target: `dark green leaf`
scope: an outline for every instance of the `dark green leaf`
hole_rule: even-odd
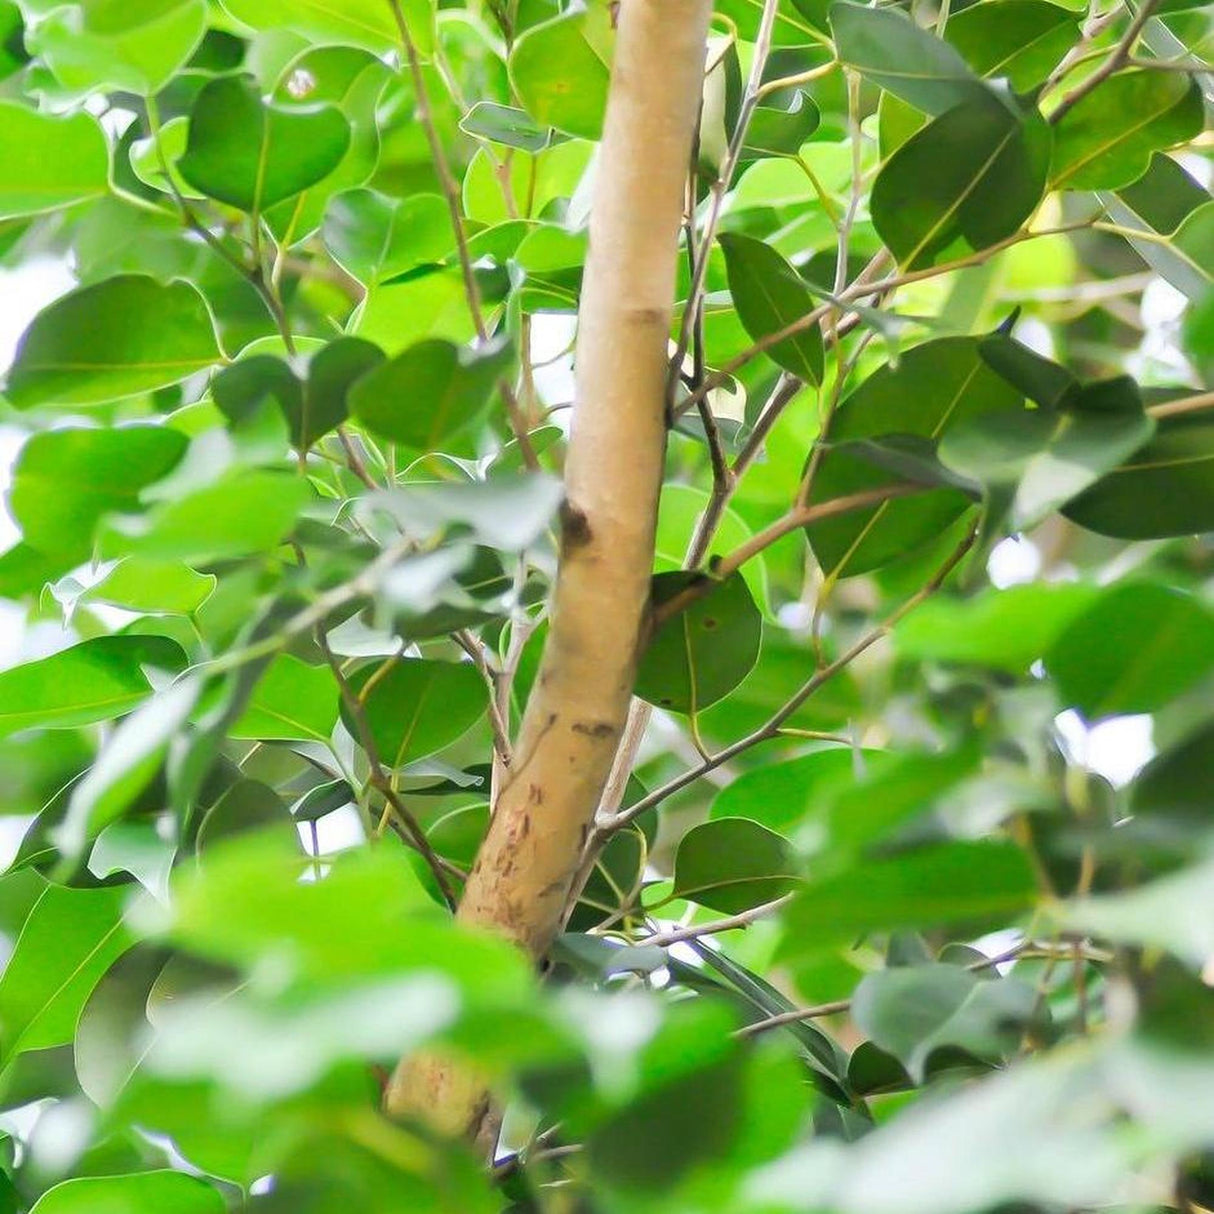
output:
[[[230,729],[230,736],[266,740],[311,740],[327,742],[337,719],[338,688],[329,667],[309,665],[288,654],[282,654],[269,665],[256,684],[244,713]]]
[[[769,337],[808,315],[814,308],[812,297],[804,282],[778,252],[766,243],[742,235],[725,235],[719,239],[726,258],[731,293],[739,316],[749,335],[756,340]],[[766,353],[783,368],[811,383],[820,383],[823,369],[823,346],[820,328],[815,326],[767,348]]]
[[[417,343],[361,378],[349,393],[349,406],[356,419],[376,434],[426,453],[474,423],[488,407],[499,379],[508,371],[513,355],[509,342],[501,338],[480,349],[463,348],[445,340],[432,339]]]
[[[1116,74],[1103,82],[1068,111],[1056,125],[1049,179],[1054,188],[1116,190],[1140,178],[1148,169],[1152,153],[1193,136],[1201,129],[1204,115],[1201,90],[1196,80],[1181,72],[1141,70]]]
[[[1016,102],[985,93],[941,115],[902,144],[883,167],[874,185],[871,201],[873,220],[883,240],[906,268],[917,269],[932,264],[937,255],[960,238],[973,250],[982,250],[1014,234],[1036,209],[1044,191],[1050,152],[1050,130],[1035,109],[1022,110]]]
[[[1133,582],[1111,588],[1057,638],[1045,662],[1065,702],[1078,708],[1089,719],[1122,714],[1156,711],[1199,681],[1214,665],[1214,614],[1197,598],[1162,585]]]
[[[1079,37],[1079,23],[1075,13],[1045,0],[995,0],[950,14],[944,35],[979,75],[997,78],[1006,77],[1018,93],[1025,93],[1044,82]]]
[[[873,82],[926,113],[938,116],[955,107],[982,101],[986,89],[953,47],[893,10],[869,8],[849,3],[834,3],[830,9],[830,21],[840,59]]]
[[[208,196],[248,212],[260,212],[318,182],[337,167],[350,144],[350,125],[339,109],[330,104],[290,107],[263,101],[253,83],[246,77],[230,76],[213,79],[198,94],[192,107],[186,150],[177,163],[184,180]]]
[[[1196,534],[1214,530],[1214,422],[1208,415],[1192,414],[1158,420],[1154,436],[1128,459],[1063,508],[1064,515],[1096,533],[1124,539],[1152,539]]]
[[[403,659],[392,662],[386,673],[373,666],[357,673],[350,681],[356,694],[368,687],[363,707],[380,759],[392,769],[439,751],[457,740],[479,720],[486,711],[486,687],[480,675],[471,664],[417,659]],[[348,728],[358,736],[345,703],[341,712]]]
[[[798,880],[791,847],[786,839],[754,821],[744,818],[718,818],[694,828],[683,837],[676,856],[673,895],[727,914],[735,914],[776,899],[791,889]]]
[[[665,709],[693,715],[727,695],[747,676],[757,660],[762,636],[762,619],[742,575],[734,574],[660,625],[641,658],[636,683],[636,694]],[[653,601],[659,606],[709,575],[684,572],[660,573],[654,578]]]

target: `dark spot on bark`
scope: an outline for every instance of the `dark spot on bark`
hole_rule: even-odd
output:
[[[536,805],[542,805],[544,801],[544,790],[539,784],[531,783],[528,790],[529,796],[529,800]],[[529,823],[529,818],[524,820]]]
[[[586,545],[593,539],[593,534],[586,514],[566,501],[562,505],[560,513],[562,545],[563,552],[568,553]]]
[[[666,329],[666,316],[662,309],[654,308],[638,308],[628,310],[626,317],[628,323],[640,327],[658,326]]]
[[[614,735],[616,727],[608,722],[575,722],[572,727],[573,732],[597,739],[601,739]]]

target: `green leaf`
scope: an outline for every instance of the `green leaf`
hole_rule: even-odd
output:
[[[798,880],[791,847],[786,839],[756,822],[743,818],[718,818],[693,828],[681,840],[676,857],[672,896],[685,899],[726,914],[735,914],[776,899],[791,889]]]
[[[138,510],[140,491],[169,473],[183,455],[188,444],[184,436],[165,427],[140,425],[102,429],[72,427],[35,434],[23,445],[14,472],[8,508],[21,529],[25,543],[42,552],[62,555],[74,563],[86,559],[91,549],[93,532],[99,519],[108,512]]]
[[[0,672],[0,737],[29,728],[72,728],[119,717],[145,699],[152,690],[143,666],[167,670],[179,670],[186,662],[178,644],[163,637],[133,636],[104,636],[80,643],[54,655]]]
[[[593,140],[601,138],[614,40],[611,15],[608,5],[596,3],[580,11],[574,11],[533,27],[520,37],[511,51],[509,65],[511,82],[522,105],[539,124],[557,128],[577,137]]]
[[[330,199],[323,224],[323,240],[334,259],[351,275],[369,286],[420,265],[440,261],[453,251],[454,244],[449,211],[442,197],[436,194],[413,194],[404,199],[393,199],[369,189],[346,190]]]
[[[1134,182],[1148,170],[1152,153],[1192,137],[1202,129],[1204,111],[1199,82],[1182,72],[1141,70],[1119,73],[1107,79],[1065,113],[1055,127],[1050,179],[1053,188],[1073,190],[1114,190]]]
[[[84,601],[106,603],[142,613],[191,615],[208,599],[218,582],[215,576],[197,572],[185,564],[129,558],[120,563],[84,595]]]
[[[1057,638],[1045,662],[1065,702],[1078,708],[1089,720],[1129,713],[1152,712],[1163,707],[1199,681],[1214,665],[1214,613],[1197,598],[1161,584],[1131,582],[1111,588]]]
[[[1197,534],[1214,530],[1214,419],[1200,413],[1159,419],[1154,436],[1122,465],[1112,470],[1062,509],[1064,514],[1079,525],[1101,534],[1123,539],[1153,539]]]
[[[815,306],[807,286],[780,254],[764,242],[740,235],[723,235],[719,241],[725,254],[730,290],[739,317],[751,338],[758,340],[778,332],[812,312]],[[772,345],[766,352],[779,366],[810,383],[821,383],[823,367],[823,345],[820,327],[816,326]]]
[[[1172,817],[1204,829],[1208,820],[1210,787],[1214,785],[1214,722],[1209,722],[1192,731],[1176,745],[1153,758],[1140,772],[1131,790],[1131,810],[1137,816]]]
[[[889,756],[877,751],[855,751],[848,747],[833,747],[777,763],[768,763],[742,774],[717,794],[710,809],[711,818],[735,817],[752,819],[775,831],[789,831],[824,810],[834,793],[853,784],[866,769],[883,767]]]
[[[288,654],[282,654],[269,665],[256,684],[245,711],[229,731],[232,737],[266,740],[312,740],[327,743],[337,719],[338,689],[331,672],[327,667],[309,665]]]
[[[449,919],[434,915],[435,905],[400,848],[361,848],[336,858],[330,873],[321,881],[300,881],[312,861],[284,850],[279,839],[253,835],[229,839],[212,849],[196,869],[182,871],[172,905],[171,939],[199,956],[251,969],[272,964],[285,976],[321,983],[343,983],[354,977],[403,976],[422,970],[449,976],[478,1001],[517,998],[531,988],[532,976],[523,956],[503,941],[457,929]]]
[[[797,89],[787,107],[757,106],[746,132],[740,163],[765,157],[797,155],[801,147],[819,126],[821,119],[820,110],[809,95]]]
[[[509,368],[514,354],[508,341],[503,338],[477,349],[456,346],[451,342],[435,339],[418,342],[360,379],[348,395],[352,415],[375,434],[423,452],[430,452],[477,421],[489,405],[498,382]]]
[[[189,676],[171,684],[147,699],[110,734],[84,777],[72,787],[65,816],[53,835],[57,847],[69,859],[80,859],[87,845],[112,823],[118,820],[153,779],[172,740],[180,735],[202,692],[202,679]]]
[[[225,791],[208,811],[199,826],[195,845],[199,854],[204,854],[221,842],[246,833],[259,833],[267,839],[275,831],[288,850],[298,850],[299,842],[294,820],[286,804],[272,788],[258,780],[240,779]]]
[[[962,600],[936,596],[896,625],[892,641],[900,658],[983,665],[1023,676],[1033,663],[1044,658],[1062,632],[1094,602],[1100,593],[1096,587],[1077,582],[1014,586],[1006,589],[986,588],[971,598]]]
[[[367,689],[363,707],[380,760],[392,769],[439,751],[457,740],[482,718],[486,710],[486,687],[480,675],[471,664],[419,659],[394,660],[385,673],[375,666],[359,671],[350,681],[355,694]],[[351,720],[348,705],[342,704],[342,716],[348,729],[358,737],[356,723]]]
[[[248,212],[258,213],[320,181],[337,167],[350,145],[350,125],[339,109],[330,104],[290,107],[263,101],[253,83],[246,77],[231,76],[214,79],[199,92],[192,106],[186,150],[176,164],[184,179],[206,195]]]
[[[136,555],[155,560],[204,564],[220,559],[267,551],[276,547],[292,529],[300,512],[312,495],[305,479],[280,471],[253,469],[233,471],[211,485],[163,502],[145,516],[116,516],[102,533],[101,547],[109,556]]]
[[[956,472],[981,482],[994,492],[1012,494],[1011,523],[1016,530],[1026,530],[1081,493],[1142,446],[1153,430],[1153,422],[1143,409],[1136,383],[1126,376],[1102,383],[1087,385],[1068,395],[1061,408],[984,413],[969,418],[952,427],[939,443],[939,460]]]
[[[474,105],[460,121],[460,128],[467,133],[507,146],[534,153],[540,151],[549,144],[549,130],[534,123],[525,111],[487,101],[481,101]]]
[[[933,1051],[954,1046],[978,1057],[996,1060],[1018,1047],[1026,1024],[1033,1019],[1037,997],[1033,987],[1014,978],[981,978],[954,965],[934,964],[878,971],[862,979],[853,996],[851,1014],[857,1025],[877,1046],[898,1058],[917,1082],[921,1082]]]
[[[902,930],[971,921],[1004,926],[1035,902],[1035,888],[1031,868],[1023,852],[1012,844],[991,841],[975,843],[947,843],[866,862],[861,869],[847,870],[806,882],[784,914],[787,927],[782,954],[793,956],[850,942],[871,931]]]
[[[926,113],[937,116],[957,106],[981,103],[986,95],[985,87],[954,48],[893,10],[869,8],[849,3],[834,3],[830,9],[830,22],[840,59],[873,82]]]
[[[1018,104],[989,94],[976,97],[936,118],[897,149],[879,173],[871,195],[872,219],[881,237],[903,266],[912,270],[931,265],[937,256],[960,238],[976,252],[1014,234],[1031,215],[1043,196],[1050,155],[1050,129],[1035,109],[1021,110]]]
[[[391,6],[376,0],[224,0],[223,8],[240,22],[256,30],[271,31],[290,30],[316,42],[360,46],[378,54],[399,49],[400,34]],[[435,0],[401,0],[400,6],[412,41],[420,52],[427,55],[433,46]]]
[[[729,694],[753,668],[758,657],[762,635],[762,619],[743,577],[735,573],[660,625],[642,655],[636,681],[635,694],[666,710],[693,715]],[[691,572],[673,572],[655,575],[652,600],[658,607],[708,575]]]
[[[1018,392],[993,372],[979,356],[979,343],[973,338],[943,338],[904,351],[896,366],[887,363],[841,403],[829,433],[833,443],[891,435],[914,435],[937,442],[950,426],[986,410],[1013,410],[1022,400]],[[822,568],[833,576],[851,576],[877,568],[932,540],[971,505],[968,496],[953,488],[940,488],[823,520],[807,528],[810,544]],[[826,449],[813,481],[809,502],[814,504],[906,480],[905,476],[893,476],[843,447]]]
[[[285,418],[293,446],[304,452],[348,418],[348,393],[356,381],[385,361],[383,352],[372,343],[353,337],[340,337],[323,346],[309,357],[306,381],[302,383],[282,359],[265,353],[244,358],[224,369],[212,382],[212,393],[219,408],[235,425],[255,417],[266,400],[273,400]]]
[[[1016,92],[1023,94],[1042,84],[1078,39],[1079,23],[1076,14],[1046,0],[995,0],[950,14],[944,36],[961,54],[975,72],[982,76],[1008,79]]]
[[[120,888],[71,889],[49,884],[29,913],[0,982],[0,1052],[6,1068],[18,1053],[66,1044],[72,1040],[80,1013],[91,991],[114,960],[129,946],[132,940],[122,918],[128,891]]]
[[[163,89],[193,53],[205,33],[207,10],[202,0],[178,0],[174,3],[157,4],[128,15],[116,13],[113,5],[62,8],[51,12],[32,32],[30,49],[42,58],[64,88],[83,97],[110,87],[148,97]]]
[[[40,312],[21,338],[8,379],[7,397],[19,410],[38,405],[88,405],[120,399],[174,384],[214,364],[222,358],[209,309],[196,289],[183,281],[163,284],[142,275],[120,275],[71,292]]]
[[[90,113],[78,112],[64,118],[40,113],[14,102],[0,102],[0,219],[40,214],[104,195],[108,189],[109,149],[100,125]]]
[[[350,141],[346,152],[334,170],[312,186],[270,210],[266,220],[281,247],[298,246],[321,226],[329,200],[346,189],[362,186],[374,173],[381,154],[381,137],[377,118],[379,102],[392,73],[381,58],[363,49],[346,46],[313,48],[301,54],[284,68],[271,100],[288,106],[298,101],[312,106],[325,102],[336,106],[350,123]]]
[[[148,1214],[155,1210],[184,1214],[223,1214],[226,1204],[222,1193],[201,1179],[182,1172],[164,1170],[109,1176],[83,1177],[63,1181],[45,1192],[35,1205],[30,1214]]]

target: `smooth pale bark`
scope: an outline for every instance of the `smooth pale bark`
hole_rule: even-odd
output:
[[[566,466],[560,564],[552,601],[548,639],[506,779],[458,912],[460,921],[505,936],[540,960],[560,929],[585,842],[627,718],[638,655],[647,631],[656,516],[666,445],[665,399],[680,230],[693,134],[701,96],[711,0],[623,0],[618,13],[618,36],[594,195],[576,349],[576,397]],[[390,1113],[419,1113],[448,1130],[475,1129],[485,1106],[483,1086],[458,1069],[430,1056],[405,1062],[394,1076],[385,1099]]]

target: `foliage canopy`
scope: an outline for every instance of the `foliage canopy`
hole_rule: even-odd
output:
[[[0,675],[0,806],[12,858],[0,880],[0,1214],[344,1214],[348,1211],[911,1214],[1214,1208],[1214,215],[1208,142],[1210,10],[1187,0],[923,0],[871,8],[845,0],[715,0],[675,303],[666,480],[658,512],[652,632],[636,671],[638,747],[621,800],[599,813],[579,891],[541,979],[516,949],[452,921],[537,670],[558,561],[571,368],[593,190],[618,28],[638,0],[0,0],[0,264],[16,276],[66,261],[76,284],[32,317],[8,368],[0,411],[13,458],[0,586],[17,652]],[[423,1046],[483,1074],[506,1116],[497,1160],[379,1111],[385,1068]],[[1100,762],[1108,738],[1137,739],[1141,755]]]

